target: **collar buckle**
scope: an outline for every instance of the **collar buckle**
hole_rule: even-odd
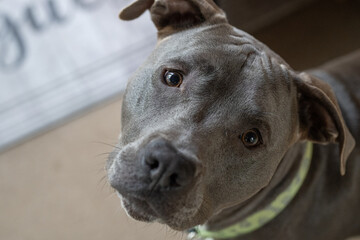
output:
[[[187,240],[215,240],[212,238],[203,238],[199,236],[198,235],[196,229],[193,229],[189,230],[187,237]]]

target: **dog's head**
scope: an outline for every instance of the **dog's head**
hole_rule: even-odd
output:
[[[139,0],[121,11],[120,18],[127,20],[134,19],[148,9],[158,30],[158,44],[149,58],[130,80],[123,101],[121,135],[117,147],[110,157],[107,166],[109,182],[120,193],[123,205],[130,216],[143,221],[159,221],[175,229],[182,230],[204,222],[223,209],[245,201],[267,186],[288,149],[296,142],[306,140],[322,143],[336,142],[340,143],[342,174],[345,170],[345,161],[353,147],[354,141],[345,125],[334,95],[329,86],[321,81],[304,73],[298,75],[276,54],[251,36],[229,25],[223,12],[210,0]]]

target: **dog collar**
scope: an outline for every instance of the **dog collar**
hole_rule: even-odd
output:
[[[250,215],[243,220],[233,225],[218,231],[208,231],[205,226],[201,225],[194,228],[189,231],[188,239],[197,240],[203,239],[207,240],[218,239],[226,239],[238,237],[247,234],[256,230],[260,228],[280,214],[296,195],[305,179],[309,169],[311,161],[313,149],[313,146],[311,142],[307,142],[305,153],[302,159],[300,167],[295,177],[287,188],[280,194],[268,205],[263,209],[256,212]]]

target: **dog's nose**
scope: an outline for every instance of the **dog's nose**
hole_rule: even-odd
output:
[[[153,140],[149,142],[145,148],[145,153],[143,157],[143,163],[149,172],[150,180],[151,178],[150,188],[156,190],[170,190],[181,189],[186,187],[190,185],[195,176],[196,168],[195,162],[182,154],[168,141],[162,138],[158,138]]]

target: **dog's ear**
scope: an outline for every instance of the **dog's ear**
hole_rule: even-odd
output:
[[[152,20],[157,28],[159,39],[163,38],[174,33],[206,22],[211,24],[227,22],[225,13],[211,0],[138,0],[123,9],[119,15],[122,20],[131,20],[138,17],[148,9],[150,10]]]
[[[300,132],[303,139],[307,139],[314,142],[326,144],[327,143],[338,143],[340,148],[340,171],[343,176],[345,173],[346,165],[346,161],[355,146],[355,141],[348,129],[345,123],[334,93],[329,85],[323,81],[306,73],[300,73],[296,79],[296,83],[298,91],[298,102],[300,125]]]
[[[119,15],[120,19],[125,20],[131,20],[135,19],[139,17],[148,9],[153,5],[154,1],[155,0],[136,0],[136,1],[129,5],[123,9],[122,10]]]

